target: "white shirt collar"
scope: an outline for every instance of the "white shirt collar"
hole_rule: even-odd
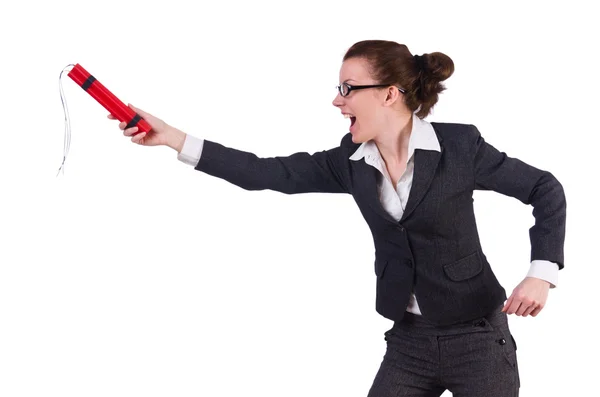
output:
[[[431,123],[421,119],[414,113],[412,119],[413,120],[411,134],[409,140],[407,163],[409,161],[414,153],[415,149],[441,151],[438,139]],[[357,161],[365,157],[366,162],[370,164],[381,161],[381,156],[376,144],[373,140],[369,140],[361,145],[349,159]]]

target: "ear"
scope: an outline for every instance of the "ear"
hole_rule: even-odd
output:
[[[401,94],[399,90],[395,87],[393,86],[389,86],[385,91],[385,95],[384,106],[392,106],[396,101],[400,100],[400,96]]]

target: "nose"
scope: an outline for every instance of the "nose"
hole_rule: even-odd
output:
[[[339,107],[343,105],[343,98],[338,92],[336,96],[332,102],[332,105],[336,107]]]

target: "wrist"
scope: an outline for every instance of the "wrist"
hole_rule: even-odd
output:
[[[539,283],[545,286],[552,287],[553,284],[547,280],[538,277],[530,276],[525,277],[534,280]]]
[[[175,150],[179,153],[181,152],[185,142],[186,133],[182,131],[172,127],[170,127],[167,136],[167,146]]]

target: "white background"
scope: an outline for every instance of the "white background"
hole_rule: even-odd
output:
[[[369,230],[350,195],[284,195],[273,191],[249,192],[179,162],[173,149],[133,145],[106,116],[107,112],[65,75],[63,83],[71,118],[72,138],[64,175],[56,176],[63,156],[64,118],[58,87],[58,74],[69,63],[79,63],[122,100],[140,107],[190,134],[262,156],[288,155],[298,151],[313,152],[337,146],[350,125],[332,105],[343,53],[356,41],[375,38],[406,43],[413,54],[441,51],[453,58],[456,70],[428,121],[475,123],[487,141],[511,156],[553,173],[564,186],[569,206],[564,268],[543,312],[537,318],[508,317],[517,343],[523,396],[594,395],[598,355],[596,291],[599,276],[597,246],[598,67],[596,19],[590,1],[548,2],[407,2],[399,1],[239,2],[148,2],[119,0],[93,3],[76,1],[32,2],[0,6],[2,140],[0,146],[0,396],[346,396],[365,397],[385,352],[383,333],[392,323],[375,312],[374,248]],[[529,229],[533,224],[532,208],[514,199],[491,192],[475,192],[476,213],[484,251],[508,294],[523,279],[529,267]]]

